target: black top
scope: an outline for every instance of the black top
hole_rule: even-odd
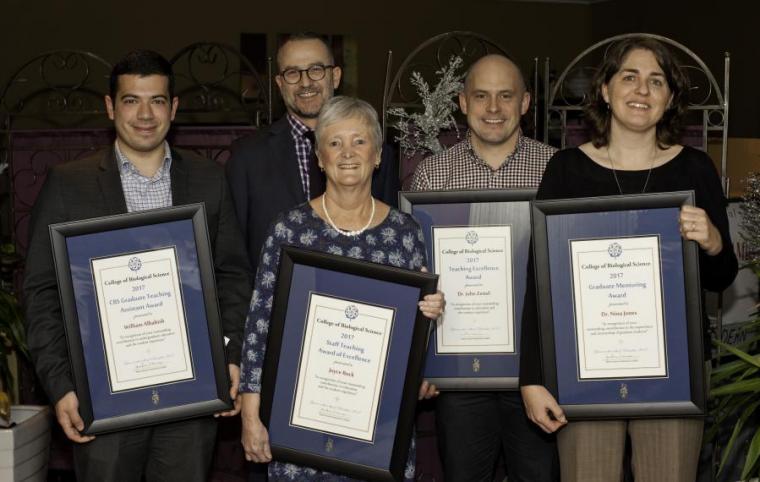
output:
[[[686,146],[672,160],[651,170],[631,171],[615,171],[623,194],[641,193],[646,183],[646,192],[665,192],[693,190],[695,194],[695,204],[706,211],[709,218],[721,234],[723,245],[722,251],[714,256],[708,256],[703,250],[699,249],[699,268],[702,288],[711,291],[721,292],[732,283],[738,270],[738,264],[730,237],[726,208],[727,202],[722,191],[719,178],[710,158],[702,151]],[[621,194],[612,171],[596,163],[578,148],[571,148],[560,151],[554,155],[547,166],[535,199],[556,199],[605,196]],[[520,385],[542,384],[542,377],[534,269],[531,255],[528,266],[527,286],[522,325],[520,376]]]

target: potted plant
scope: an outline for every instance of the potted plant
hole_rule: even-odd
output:
[[[14,353],[28,359],[28,353],[24,338],[24,331],[21,312],[15,296],[7,291],[0,289],[0,426],[2,426],[2,419],[6,419],[10,416],[5,404],[9,404],[15,392],[15,381],[10,366],[9,357]]]
[[[736,422],[730,437],[722,450],[718,473],[722,472],[730,455],[740,449],[737,440],[745,427],[750,429],[751,437],[744,456],[744,462],[741,474],[742,480],[760,476],[760,424],[756,415],[760,406],[760,309],[753,314],[753,319],[746,324],[745,329],[750,336],[744,343],[733,346],[714,339],[714,343],[719,349],[719,361],[722,355],[729,355],[733,360],[721,364],[712,371],[710,394],[716,402],[712,414],[715,420],[707,436],[709,440],[719,432],[721,426],[736,418]],[[752,270],[760,281],[760,174],[754,173],[748,177],[742,212],[743,220],[741,224],[743,231],[743,235],[750,261],[742,268]]]
[[[28,360],[29,355],[25,341],[22,313],[16,296],[12,291],[12,280],[14,272],[19,263],[19,259],[12,244],[1,244],[0,249],[0,427],[8,424],[9,416],[9,404],[15,393],[15,382],[11,368],[10,357],[13,355]]]
[[[9,363],[9,356],[14,353],[17,358],[30,359],[25,341],[22,314],[17,298],[12,292],[0,287],[0,480],[17,480],[42,481],[47,479],[47,463],[49,454],[50,432],[50,417],[48,407],[38,406],[10,405],[14,395],[15,382]],[[10,256],[15,256],[12,249],[5,245],[0,248],[0,261],[4,266]]]

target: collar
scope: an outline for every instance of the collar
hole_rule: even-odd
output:
[[[524,149],[525,139],[520,129],[517,130],[518,139],[513,152],[507,156],[499,168],[499,169],[505,165],[507,165],[513,159]],[[488,165],[475,151],[471,141],[472,134],[470,130],[468,130],[465,138],[467,151],[471,159],[474,159],[490,168]]]
[[[114,143],[114,150],[120,170],[128,169],[135,172],[139,172],[132,162],[128,158],[120,149],[118,139]],[[168,142],[164,139],[164,156],[162,165],[158,170],[156,174],[157,176],[171,167],[172,159],[172,154]]]
[[[291,133],[295,136],[302,138],[307,138],[306,134],[313,131],[309,127],[304,124],[301,120],[294,116],[289,113],[286,116],[291,129]]]

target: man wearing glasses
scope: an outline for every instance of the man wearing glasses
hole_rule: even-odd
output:
[[[231,157],[227,164],[227,174],[237,214],[247,245],[251,265],[255,273],[261,249],[268,226],[277,214],[322,194],[324,190],[324,174],[319,170],[314,153],[314,131],[320,110],[325,102],[332,97],[341,82],[342,68],[336,65],[331,50],[318,34],[306,33],[291,35],[277,52],[277,75],[275,79],[288,113],[268,128],[235,142],[231,147]],[[399,185],[397,165],[391,150],[384,147],[381,166],[373,175],[373,196],[395,206]]]

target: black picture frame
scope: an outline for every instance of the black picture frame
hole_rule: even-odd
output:
[[[365,480],[402,480],[410,444],[430,322],[418,309],[417,301],[436,290],[437,276],[286,245],[281,252],[278,282],[273,301],[272,315],[262,376],[261,407],[262,421],[269,429],[269,440],[274,459],[346,475]],[[292,424],[297,376],[301,365],[309,302],[313,293],[375,305],[391,306],[395,317],[388,348],[382,387],[378,402],[375,438],[370,442],[302,427]]]
[[[85,425],[83,434],[92,435],[197,417],[232,408],[229,392],[230,382],[226,363],[212,257],[204,205],[199,203],[49,225],[49,230],[55,265],[72,375],[79,403],[79,411]],[[93,274],[92,260],[144,252],[171,247],[176,257],[181,308],[184,312],[185,342],[191,355],[192,377],[184,380],[116,391],[111,383],[95,278]]]
[[[535,197],[536,188],[518,188],[514,189],[478,190],[409,191],[399,193],[399,209],[413,215],[421,225],[425,236],[430,266],[435,266],[433,248],[433,229],[439,226],[470,226],[475,216],[479,225],[510,225],[512,232],[512,289],[515,351],[508,353],[478,353],[475,349],[471,352],[458,354],[437,354],[437,331],[433,331],[427,353],[425,378],[442,390],[459,391],[516,390],[519,385],[519,368],[522,310],[526,285],[527,262],[530,249],[531,228],[530,224],[531,202]]]
[[[694,205],[693,191],[676,192],[570,199],[538,200],[533,203],[533,239],[544,384],[560,404],[569,419],[594,419],[702,416],[705,411],[704,355],[701,295],[698,264],[698,248],[695,242],[685,240],[680,236],[678,214],[682,205]],[[570,257],[570,241],[575,240],[635,237],[657,235],[659,249],[661,289],[667,376],[593,379],[581,380],[578,374],[578,342],[572,327],[576,322],[575,314],[567,306],[573,281]]]

